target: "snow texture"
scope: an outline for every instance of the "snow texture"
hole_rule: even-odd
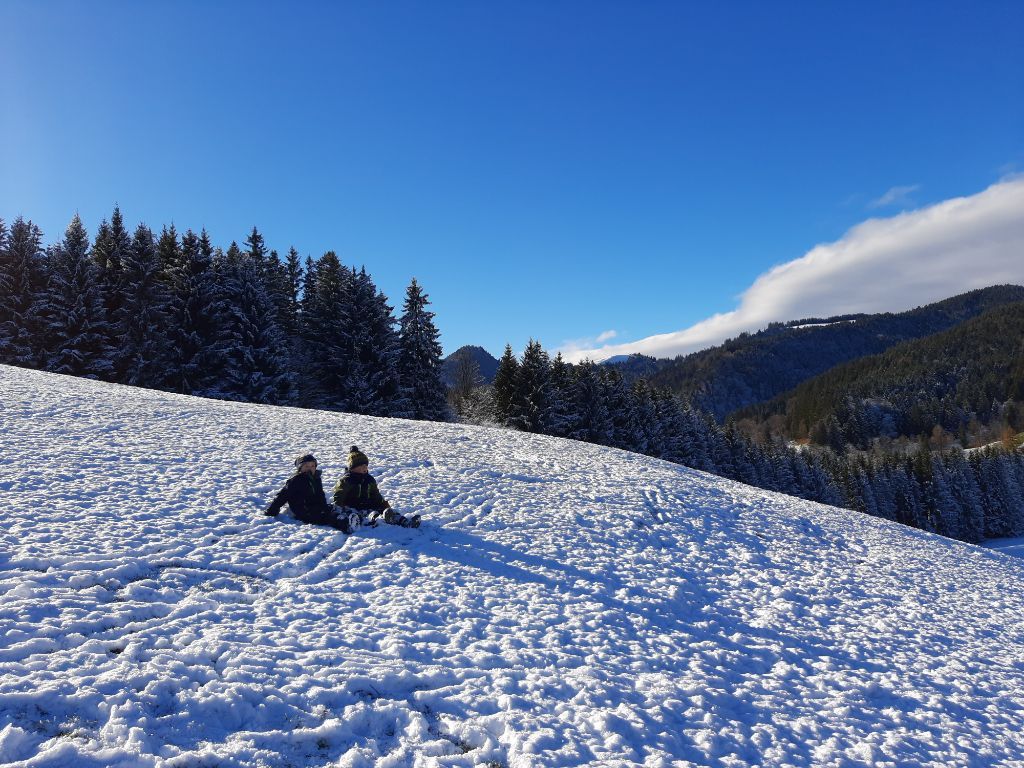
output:
[[[414,422],[197,399],[0,366],[0,495],[6,512],[0,551],[0,763],[24,766],[579,766],[1020,766],[1024,760],[1024,604],[1021,560],[856,514],[763,491],[663,462],[599,446],[493,429]],[[332,485],[352,443],[366,450],[383,492],[400,511],[424,515],[419,531],[382,526],[353,536],[259,513],[290,473],[290,457],[312,448]]]

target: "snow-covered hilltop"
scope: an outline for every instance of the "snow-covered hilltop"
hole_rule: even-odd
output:
[[[1024,760],[1024,562],[850,512],[772,494],[640,456],[585,444],[512,432],[209,401],[0,366],[0,721],[0,762],[31,766],[556,766],[599,765],[818,766],[1019,766]],[[367,451],[383,492],[400,511],[423,513],[423,529],[375,528],[353,536],[258,514],[289,474],[292,456],[311,448],[332,485],[353,442]]]

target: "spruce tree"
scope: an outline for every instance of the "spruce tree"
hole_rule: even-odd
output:
[[[165,225],[157,242],[157,252],[161,278],[169,289],[174,283],[176,274],[181,267],[182,255],[178,236],[173,222],[169,227]]]
[[[414,277],[407,290],[402,316],[399,321],[399,374],[402,390],[402,407],[396,415],[419,420],[448,421],[451,417],[442,376],[442,349],[439,339],[439,332],[434,322],[435,314],[427,309],[431,303]]]
[[[92,248],[92,256],[97,268],[97,273],[106,313],[108,320],[108,343],[115,351],[120,344],[116,318],[120,316],[128,289],[125,282],[124,265],[131,247],[132,239],[125,226],[119,207],[115,205],[109,224],[104,220],[100,226]]]
[[[12,320],[14,313],[11,306],[13,302],[14,287],[16,279],[13,261],[10,251],[8,228],[4,220],[0,217],[0,362],[9,362],[10,356],[9,349],[14,330]]]
[[[379,291],[363,267],[358,272],[353,269],[349,273],[350,295],[348,306],[351,325],[350,336],[351,349],[347,385],[347,411],[377,416],[391,416],[398,406],[401,395],[398,366],[400,351],[398,334],[392,308],[383,294]]]
[[[53,248],[50,260],[50,277],[47,295],[45,342],[47,369],[54,372],[90,378],[110,378],[113,372],[112,351],[108,344],[108,325],[97,273],[97,268],[90,258],[90,239],[77,213],[68,226],[63,239]]]
[[[493,384],[495,401],[495,417],[498,424],[507,426],[515,415],[514,411],[518,362],[513,352],[510,344],[507,344],[498,366]]]
[[[172,268],[171,279],[170,322],[171,361],[167,385],[174,391],[186,394],[216,394],[222,360],[219,345],[220,321],[216,281],[212,261],[212,250],[207,239],[188,230],[182,238],[178,263]]]
[[[653,456],[658,456],[660,451],[658,440],[657,415],[654,401],[651,390],[646,380],[641,378],[634,382],[631,392],[634,407],[641,433],[641,442],[637,449],[643,453]]]
[[[601,376],[613,428],[613,445],[627,451],[641,451],[646,441],[643,437],[635,407],[636,403],[618,369],[602,366]]]
[[[38,367],[44,364],[42,341],[47,285],[46,264],[42,248],[42,234],[38,227],[19,216],[11,226],[9,234],[4,227],[3,245],[0,249],[0,361],[24,367]]]
[[[304,274],[299,255],[295,248],[291,247],[287,255],[283,271],[284,279],[283,304],[279,308],[279,320],[282,330],[288,339],[296,339],[298,335],[300,319],[300,300],[302,295]]]
[[[509,421],[509,425],[522,431],[538,433],[544,431],[548,407],[548,395],[550,368],[550,361],[540,342],[531,339],[528,343],[517,371],[515,380],[513,413]]]
[[[0,298],[7,297],[11,293],[14,281],[13,278],[13,266],[9,250],[9,230],[4,220],[0,217]],[[0,303],[0,313],[3,313],[3,307]]]
[[[274,404],[288,404],[294,399],[294,378],[288,367],[288,355],[267,288],[260,277],[262,270],[257,256],[251,250],[241,255],[236,248],[224,257],[223,273],[224,327],[225,332],[223,390],[231,398],[251,402]]]
[[[351,337],[350,316],[351,273],[343,267],[334,251],[328,251],[318,260],[306,259],[304,290],[301,306],[302,323],[300,330],[302,349],[300,359],[299,389],[303,405],[332,410],[344,410],[348,403],[348,381],[354,347]]]
[[[120,306],[114,318],[114,323],[120,343],[116,351],[115,364],[117,380],[130,385],[153,388],[164,387],[169,359],[169,351],[167,343],[169,296],[165,283],[161,280],[161,266],[153,233],[148,227],[140,223],[135,230],[131,245],[121,262],[124,289]]]
[[[253,265],[260,275],[267,264],[268,250],[262,235],[255,226],[245,241],[246,248],[246,252],[250,258]]]
[[[596,365],[591,361],[587,360],[575,366],[572,394],[573,409],[576,417],[568,436],[573,439],[605,445],[611,445],[614,435],[614,426],[608,410],[604,389]]]
[[[573,374],[571,366],[565,362],[559,351],[551,363],[549,379],[547,410],[544,416],[544,433],[562,437],[567,437],[573,428],[572,397]]]

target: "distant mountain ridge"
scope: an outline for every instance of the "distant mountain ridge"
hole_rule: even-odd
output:
[[[737,416],[754,418],[762,421],[776,415],[784,416],[786,433],[791,437],[811,436],[814,442],[840,448],[849,443],[865,449],[875,437],[913,437],[931,432],[936,426],[964,437],[973,419],[984,424],[1003,420],[1013,428],[1024,427],[1024,414],[1020,406],[1024,391],[1024,301],[995,308],[943,332],[897,345],[880,354],[862,357],[834,367],[765,403],[737,412]]]
[[[479,367],[481,378],[484,384],[492,383],[498,367],[498,360],[480,346],[465,345],[454,352],[442,361],[442,379],[446,386],[450,387],[454,386],[456,371],[460,355],[469,354]]]
[[[812,318],[773,324],[753,334],[745,333],[718,346],[671,360],[660,360],[634,355],[625,362],[615,364],[627,379],[646,378],[652,386],[670,389],[720,421],[739,409],[765,402],[838,365],[868,355],[879,354],[899,343],[940,333],[995,308],[1024,300],[1024,286],[999,285],[969,292],[904,312]]]

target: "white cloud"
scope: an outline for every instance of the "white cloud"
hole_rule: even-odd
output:
[[[849,230],[839,241],[817,246],[801,257],[765,272],[742,294],[738,308],[714,315],[686,329],[617,345],[579,345],[561,350],[567,360],[604,359],[616,355],[639,353],[664,358],[693,352],[719,343],[742,332],[758,330],[775,321],[860,312],[900,311],[986,286],[1007,283],[1024,284],[1024,175],[1002,181],[975,195],[953,199],[890,218],[867,220]]]
[[[909,196],[921,188],[919,184],[904,186],[895,186],[891,188],[881,196],[868,204],[868,208],[879,208],[894,205],[900,205],[913,204]]]
[[[595,337],[589,337],[564,341],[557,351],[561,352],[564,358],[575,360],[582,359],[586,352],[597,347],[618,336],[618,332],[614,330],[607,330],[599,334]],[[578,357],[577,353],[585,353]]]

